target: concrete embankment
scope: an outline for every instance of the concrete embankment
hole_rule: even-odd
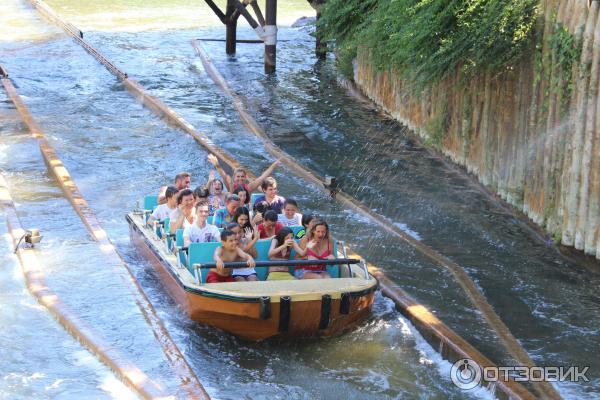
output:
[[[485,185],[548,232],[557,243],[575,248],[600,259],[600,120],[597,116],[600,105],[598,101],[600,52],[599,1],[570,0],[566,1],[542,0],[538,24],[539,37],[522,60],[501,74],[479,76],[465,84],[458,74],[418,94],[410,91],[410,83],[402,80],[397,70],[378,71],[371,61],[368,49],[359,49],[354,65],[354,81],[362,92],[392,116],[412,129],[429,144],[472,173]],[[560,50],[565,48],[569,38],[576,53],[571,63]]]

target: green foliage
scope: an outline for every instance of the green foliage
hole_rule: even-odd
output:
[[[448,107],[446,98],[442,103],[442,107],[437,111],[429,121],[427,125],[427,131],[429,136],[427,141],[429,145],[433,146],[439,149],[442,147],[444,137],[445,133],[449,130],[450,124],[450,116],[448,112]]]
[[[328,0],[323,7],[319,27],[325,38],[336,41],[338,59],[343,69],[348,69],[359,48],[370,51],[370,59],[379,70],[394,67],[406,78],[411,80],[420,88],[440,80],[459,69],[465,78],[483,71],[498,71],[519,57],[530,38],[537,14],[538,0]]]
[[[560,113],[562,117],[568,112],[571,95],[574,88],[574,83],[572,77],[572,72],[574,65],[579,62],[581,55],[582,47],[577,45],[574,35],[570,33],[564,25],[559,23],[555,28],[549,39],[549,44],[551,52],[554,58],[555,66],[554,64],[555,71],[550,83],[550,90],[554,93],[560,93],[561,96]]]

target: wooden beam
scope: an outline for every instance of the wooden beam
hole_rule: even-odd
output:
[[[213,1],[214,0],[205,0],[205,1],[209,7],[210,7],[220,20],[222,23],[226,24],[226,20],[225,15],[220,9]]]
[[[258,4],[256,1],[252,1],[250,4],[255,14],[260,25],[263,26],[265,25],[265,20]]]
[[[231,55],[236,53],[236,39],[237,21],[237,17],[231,18],[234,13],[236,9],[235,0],[227,0],[227,4],[225,17],[226,29],[226,54]]]
[[[276,69],[276,38],[277,40],[276,22],[277,0],[266,0],[266,20],[265,31],[266,35],[265,42],[265,48],[264,59],[265,73],[274,73]]]
[[[253,29],[255,29],[259,26],[258,24],[251,15],[246,8],[246,5],[242,4],[239,0],[233,0],[236,9],[232,17],[235,16],[237,17],[236,12],[242,15],[248,22]]]

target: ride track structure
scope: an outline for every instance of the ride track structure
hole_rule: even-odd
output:
[[[77,34],[72,25],[66,22],[41,0],[28,0],[39,12],[61,28],[119,79],[140,103],[175,126],[192,136],[200,144],[222,161],[231,169],[238,168],[240,164],[204,134],[198,131],[188,122],[159,100],[146,92],[142,86],[132,80],[109,61],[83,39],[83,33]],[[472,346],[462,347],[467,342],[440,321],[423,306],[417,303],[396,284],[385,276],[383,272],[371,265],[372,273],[380,282],[380,286],[384,295],[394,301],[396,305],[411,321],[415,322],[415,326],[436,351],[446,349],[442,356],[450,361],[459,360],[465,354],[473,360],[488,360]],[[510,378],[506,381],[497,381],[494,390],[494,395],[502,394],[501,398],[528,399],[535,398],[524,387]],[[390,232],[399,235],[410,243],[414,242],[417,248],[426,246],[420,243],[400,230],[395,231],[393,225],[388,225],[383,217],[375,215],[367,207],[350,202],[349,205],[371,218]],[[558,394],[547,396],[543,394],[547,398],[560,398]],[[300,171],[301,167],[297,167],[293,171]],[[313,173],[309,173],[308,177],[314,177]],[[434,253],[443,258],[439,253]],[[490,360],[489,365],[494,365]],[[550,386],[551,391],[555,390]]]
[[[130,284],[131,292],[144,318],[148,323],[154,335],[165,354],[167,360],[176,376],[178,376],[181,382],[179,397],[189,399],[210,399],[208,395],[183,355],[171,337],[139,283],[135,278],[134,274],[110,240],[106,232],[101,226],[95,214],[83,196],[64,165],[46,138],[44,133],[30,113],[9,78],[6,70],[0,64],[0,79],[8,95],[31,134],[39,143],[40,150],[49,171],[56,179],[61,189],[93,238],[98,244],[101,250],[112,266],[121,265],[128,273],[128,278],[120,274],[126,283]]]
[[[400,229],[390,220],[383,216],[377,214],[339,189],[335,193],[335,199],[375,222],[388,232],[403,240],[422,254],[433,260],[439,265],[450,271],[456,281],[462,288],[473,305],[481,312],[488,324],[498,335],[505,348],[520,365],[534,368],[535,364],[492,307],[463,268],[440,253],[419,241]],[[262,141],[264,147],[272,156],[277,158],[295,173],[327,192],[329,191],[325,179],[315,172],[304,166],[274,143],[268,136],[265,131],[244,108],[244,102],[228,85],[226,81],[213,64],[208,56],[196,40],[192,40],[192,44],[198,55],[206,71],[214,82],[232,102],[234,107],[238,112],[243,123],[249,131]],[[558,392],[547,382],[537,382],[533,386],[538,395],[544,398],[560,399]]]
[[[81,318],[72,312],[48,286],[45,281],[44,267],[33,248],[25,248],[18,245],[26,232],[22,227],[5,179],[0,174],[0,211],[4,212],[10,236],[18,257],[27,287],[33,297],[51,313],[64,328],[68,332],[79,342],[91,352],[103,363],[107,366],[126,384],[144,399],[164,398],[168,396],[158,384],[153,381],[134,364],[128,361],[120,354],[103,338],[89,328]]]

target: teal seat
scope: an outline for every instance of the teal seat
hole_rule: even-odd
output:
[[[153,211],[156,207],[158,204],[158,196],[156,195],[148,195],[144,197],[144,202],[143,209]]]
[[[339,278],[340,276],[340,270],[339,265],[329,265],[325,267],[327,271],[332,278]],[[333,251],[332,253],[337,259],[337,243],[334,239]]]
[[[291,229],[294,235],[294,237],[296,237],[299,231],[304,230],[304,227],[302,226],[290,226],[289,228]]]
[[[168,216],[164,221],[164,231],[166,235],[167,247],[167,249],[171,249],[172,245],[172,240],[170,236],[169,238],[170,230],[170,219]]]
[[[221,242],[209,242],[207,243],[191,243],[188,248],[188,256],[189,264],[188,269],[192,275],[194,275],[194,271],[193,264],[199,264],[214,263],[214,255],[215,249],[221,246]],[[202,284],[206,283],[206,278],[208,274],[209,270],[205,269],[199,269],[200,279]]]
[[[176,246],[181,249],[184,245],[183,234],[183,229],[177,229],[175,238],[176,242]],[[180,261],[182,265],[187,266],[187,260],[184,252],[179,252],[178,256]]]
[[[214,215],[209,215],[207,219],[207,223],[209,224],[213,224],[214,219]]]
[[[264,193],[252,193],[251,195],[251,199],[250,204],[253,205],[256,201],[257,198],[264,195]]]
[[[271,239],[260,239],[255,244],[255,246],[257,253],[256,261],[269,261],[268,253],[271,243]],[[257,267],[256,270],[258,279],[263,281],[267,279],[268,273],[268,267]]]

